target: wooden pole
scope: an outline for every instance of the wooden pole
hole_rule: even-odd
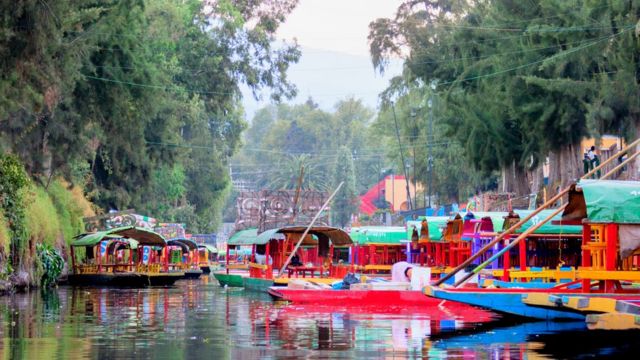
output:
[[[474,275],[481,271],[481,270],[507,252],[521,241],[526,238],[532,233],[539,228],[545,224],[565,209],[568,205],[568,203],[556,209],[554,212],[538,223],[525,231],[510,243],[501,250],[492,256],[484,262],[476,267],[473,271],[465,275],[465,277],[454,284],[454,287],[457,287],[463,284]],[[508,269],[504,269],[505,271]]]
[[[473,254],[466,260],[455,268],[451,272],[440,279],[433,285],[437,286],[454,276],[459,271],[465,268],[487,251],[491,249],[507,235],[512,233],[531,219],[547,207],[554,203],[569,191],[569,187],[556,195],[540,207],[500,234],[477,252]]]
[[[300,246],[302,242],[322,212],[327,207],[330,202],[340,189],[345,182],[341,182],[331,195],[321,207],[305,230],[294,248],[284,263],[279,271],[277,278],[280,278],[293,257]]]
[[[493,240],[457,267],[451,272],[436,282],[435,286],[440,285],[453,276],[459,271],[470,264],[504,238],[505,236],[510,234],[544,209],[551,205],[564,195],[569,192],[569,187],[567,187],[542,205],[539,208],[499,235]],[[582,179],[586,179],[611,161],[630,149],[632,147],[640,144],[640,138],[639,138],[615,154],[595,168],[580,178]],[[605,179],[614,173],[613,170],[601,177],[601,179]]]
[[[603,178],[606,178],[614,174],[615,173],[627,164],[634,159],[639,155],[640,155],[640,151],[637,152],[630,156],[625,160],[603,176]]]
[[[583,176],[582,175],[581,179],[585,179],[596,173],[599,169],[600,170],[606,165],[627,151],[631,148],[639,144],[640,144],[640,138],[638,138],[630,144],[616,153],[617,154],[613,155],[596,167]]]

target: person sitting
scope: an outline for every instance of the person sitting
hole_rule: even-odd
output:
[[[303,265],[299,258],[298,254],[295,254],[292,258],[290,264],[290,266],[297,267],[297,266],[301,266]]]
[[[401,261],[403,262],[398,262],[392,265],[391,272],[392,278],[392,282],[410,282],[411,278],[413,265],[407,262]]]

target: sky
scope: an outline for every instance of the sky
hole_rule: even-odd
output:
[[[400,4],[401,0],[302,0],[277,32],[278,39],[290,41],[296,39],[302,50],[302,56],[299,63],[291,66],[288,74],[290,79],[298,87],[298,96],[287,103],[302,103],[310,97],[324,110],[331,111],[337,101],[350,97],[362,100],[365,105],[375,109],[378,103],[378,94],[385,89],[390,78],[401,73],[401,60],[392,61],[383,77],[374,71],[369,55],[367,38],[369,22],[381,17],[393,17],[397,8]],[[249,121],[257,109],[269,104],[268,96],[264,96],[265,100],[256,101],[245,88],[243,104]]]

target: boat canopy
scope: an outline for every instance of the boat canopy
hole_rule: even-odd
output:
[[[640,182],[636,181],[601,180],[582,180],[577,184],[572,186],[569,195],[569,203],[562,216],[563,221],[588,219],[590,223],[640,224]]]
[[[169,241],[168,239],[167,244],[173,246],[177,246],[181,247],[183,251],[187,251],[194,250],[198,249],[198,245],[192,240],[184,238],[175,238],[170,240]]]
[[[363,226],[365,227],[351,228],[350,235],[354,243],[361,245],[377,244],[382,245],[400,245],[408,241],[406,228],[402,227],[370,226]]]
[[[561,215],[559,214],[533,232],[534,235],[578,235],[582,234],[582,226],[578,225],[562,225],[557,222],[561,219]],[[550,215],[555,211],[552,208],[547,210],[543,210],[528,221],[514,232],[518,234],[522,233]],[[513,210],[521,219],[524,218],[533,212],[533,210]]]
[[[161,235],[153,231],[143,228],[132,226],[126,226],[98,232],[78,235],[71,244],[71,246],[94,246],[96,245],[105,239],[110,239],[121,238],[131,240],[135,240],[140,245],[158,246],[162,247],[166,246],[166,241]],[[130,241],[132,248],[134,247],[134,243]],[[137,244],[135,246],[137,249]]]
[[[429,232],[429,239],[432,241],[441,241],[442,237],[442,232],[446,225],[450,217],[444,217],[440,216],[436,217],[430,216],[420,216],[417,220],[413,221],[408,221],[406,229],[406,238],[411,239],[413,232],[414,226],[416,230],[419,237],[421,229],[421,221],[426,218]]]
[[[303,241],[302,245],[315,245],[328,239],[334,246],[341,247],[348,246],[354,243],[349,235],[343,230],[338,228],[323,226],[315,226],[310,229],[308,234],[309,236]],[[303,226],[289,226],[291,227],[286,227],[267,230],[263,232],[256,238],[252,244],[260,245],[265,244],[270,240],[276,238],[283,238],[283,236],[301,236],[305,231],[307,227]]]
[[[236,246],[248,245],[252,245],[255,240],[257,236],[257,228],[251,228],[235,232],[227,241],[227,245]]]
[[[205,249],[211,253],[218,253],[218,249],[212,245],[208,244],[199,244],[198,247],[200,249]]]

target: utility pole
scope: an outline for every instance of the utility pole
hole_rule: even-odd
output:
[[[398,141],[401,158],[405,181],[407,196],[410,210],[413,210],[413,206],[409,186],[409,180],[407,174],[406,165],[404,157],[402,145],[399,132],[398,124],[396,116],[395,107],[395,103],[391,102],[397,138]]]
[[[433,105],[434,95],[437,85],[437,80],[432,80],[430,84],[431,92],[428,104],[430,110],[429,123],[428,134],[427,138],[428,144],[428,155],[427,159],[428,175],[428,189],[429,197],[428,208],[431,208],[432,188],[432,182],[433,160],[432,154],[433,136]]]

